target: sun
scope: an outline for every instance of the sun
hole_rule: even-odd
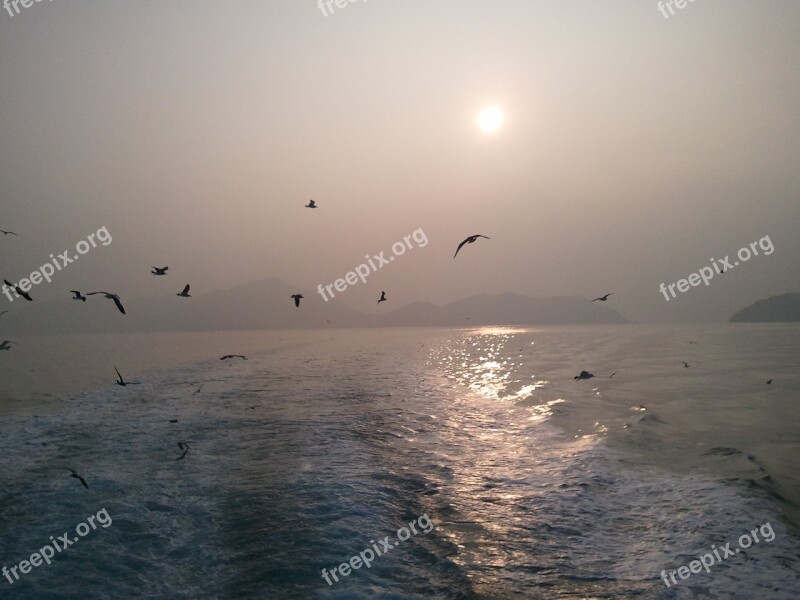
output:
[[[478,124],[481,130],[485,133],[495,133],[503,126],[504,116],[502,109],[496,106],[488,106],[482,109],[478,117]]]

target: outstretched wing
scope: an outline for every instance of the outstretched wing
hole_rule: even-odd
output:
[[[180,294],[184,294],[182,295],[188,294],[188,293],[190,289],[190,285],[188,283]]]
[[[470,238],[467,238],[459,244],[453,258],[455,258],[462,247],[468,242]]]
[[[119,310],[122,314],[125,314],[125,310],[118,297],[116,295],[112,297],[112,298],[115,304]]]

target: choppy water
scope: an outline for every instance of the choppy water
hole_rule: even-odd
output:
[[[177,367],[179,351],[161,342],[132,371],[141,386],[90,391],[30,404],[19,390],[3,397],[6,414],[0,426],[0,464],[6,485],[0,491],[0,564],[9,568],[104,507],[112,519],[12,585],[0,577],[0,598],[665,598],[796,598],[800,592],[800,539],[792,523],[799,499],[797,461],[800,436],[798,326],[730,326],[689,329],[635,326],[583,328],[341,331],[214,335],[228,353],[246,345],[249,361],[229,363],[197,357],[203,338],[191,337],[193,364]],[[667,589],[659,572],[672,570],[768,521],[776,537]],[[320,573],[331,570],[424,514],[435,528],[392,546],[391,552],[329,586]],[[41,369],[35,356],[9,353],[0,357],[3,380]],[[143,340],[97,338],[95,353],[114,354],[112,348],[142,346]],[[73,378],[94,384],[107,368],[91,361]],[[75,339],[49,339],[50,363]],[[88,490],[70,476],[65,465],[87,476]],[[598,376],[585,382],[571,378],[584,368]],[[186,457],[179,461],[178,440],[190,443]]]

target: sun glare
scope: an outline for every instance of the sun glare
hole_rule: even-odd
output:
[[[503,112],[498,106],[487,106],[481,110],[478,119],[478,124],[481,130],[486,133],[493,133],[499,130],[503,123]]]

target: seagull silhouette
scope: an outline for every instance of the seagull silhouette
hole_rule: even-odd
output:
[[[4,280],[4,283],[15,290],[17,294],[29,301],[33,301],[31,296],[26,292],[25,292],[17,285],[13,284],[7,280]]]
[[[594,375],[584,370],[583,369],[579,375],[574,377],[575,380],[580,380],[587,379],[595,377]]]
[[[609,379],[614,377],[616,374],[616,372],[613,372],[609,377]]]
[[[183,450],[183,454],[175,460],[177,461],[183,459],[186,455],[188,451],[189,447],[188,443],[180,441],[177,444],[180,449]]]
[[[189,293],[188,293],[190,289],[190,285],[186,283],[186,285],[182,291],[176,294],[177,295],[181,297],[187,297],[185,298],[191,297]]]
[[[244,355],[232,354],[221,356],[219,360],[225,360],[233,358],[239,358],[244,360],[248,360],[247,359]]]
[[[116,372],[118,376],[118,378],[116,382],[116,384],[123,387],[129,385],[137,385],[141,384],[138,382],[126,382],[116,367],[115,365],[114,367]]]
[[[151,274],[158,276],[166,275],[166,271],[167,271],[169,267],[167,266],[161,268],[153,266],[151,266],[152,269]]]
[[[462,247],[466,244],[472,244],[480,237],[487,239],[491,239],[488,237],[480,234],[476,234],[468,237],[463,241],[459,244],[453,258],[455,258]]]
[[[608,293],[603,296],[596,298],[590,302],[600,301],[604,301],[603,302],[607,301],[608,297],[611,295],[613,295],[613,291],[612,293]]]
[[[386,292],[385,291],[381,291],[381,296],[377,303],[379,303],[387,301],[386,294]]]
[[[769,379],[766,383],[768,385],[770,385],[772,383],[773,379]]]
[[[4,234],[4,235],[8,235],[10,234],[16,236],[18,235],[15,232],[11,231],[0,230],[0,232]]]
[[[12,344],[19,345],[15,342],[10,340],[4,340],[0,345],[0,351],[6,351],[10,350],[10,344]]]
[[[106,297],[104,298],[113,300],[116,306],[121,313],[125,315],[125,310],[121,303],[119,296],[115,293],[106,292],[102,291],[87,293],[86,296],[91,295],[102,294]]]
[[[78,479],[81,483],[86,489],[90,489],[84,477],[77,473],[74,469],[68,467],[64,467],[67,468],[70,472],[71,470],[71,477]]]
[[[687,362],[683,361],[682,360],[684,367],[685,368],[689,368],[689,366]]]
[[[291,296],[292,299],[293,297],[295,306],[298,307],[300,306],[300,300],[305,297],[304,296],[300,294],[295,294]]]
[[[305,205],[305,207],[310,208],[317,208],[317,206],[314,200],[312,198],[309,202],[309,204]]]
[[[83,296],[80,291],[74,290],[70,290],[70,292],[74,294],[73,299],[76,300],[80,300],[84,302],[86,301],[86,296]]]

